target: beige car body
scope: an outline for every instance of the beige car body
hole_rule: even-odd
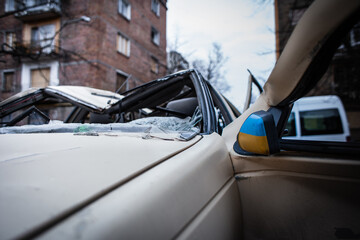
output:
[[[326,41],[345,20],[360,9],[360,1],[319,0],[312,5],[299,23],[257,101],[241,116],[225,128],[222,135],[216,133],[199,135],[188,141],[165,140],[159,137],[148,138],[139,133],[119,134],[100,134],[96,136],[76,135],[68,133],[46,134],[28,134],[0,135],[0,239],[24,239],[28,238],[49,239],[263,239],[334,239],[347,237],[360,237],[360,197],[358,193],[360,185],[360,157],[285,151],[269,156],[240,155],[234,152],[233,145],[242,124],[250,114],[258,110],[266,110],[283,102],[302,81],[303,76]]]

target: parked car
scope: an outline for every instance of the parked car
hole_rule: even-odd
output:
[[[293,102],[305,95],[320,78],[341,39],[359,17],[360,1],[318,0],[313,3],[300,20],[256,102],[240,116],[231,104],[219,94],[194,70],[184,71],[143,85],[121,95],[85,88],[81,95],[69,94],[74,89],[70,87],[51,87],[20,94],[0,104],[0,115],[3,125],[0,136],[0,239],[7,239],[174,239],[343,239],[358,238],[360,231],[360,197],[357,193],[360,186],[359,146],[352,143],[336,143],[293,140],[280,140]],[[49,110],[50,105],[60,107],[74,105],[73,110],[62,110],[58,116]],[[41,125],[25,125],[29,121],[34,122],[37,117],[42,121]],[[56,118],[67,113],[68,117],[63,120]]]
[[[118,214],[102,218],[105,222],[96,221],[96,227],[82,228],[55,236],[43,236],[47,238],[75,238],[79,236],[87,238],[136,237],[147,236],[163,238],[170,238],[181,231],[233,176],[231,163],[227,149],[220,135],[223,128],[233,121],[239,114],[235,107],[220,94],[194,69],[173,74],[138,87],[120,95],[115,93],[86,87],[70,86],[51,86],[41,89],[32,89],[18,94],[0,104],[0,118],[2,119],[0,155],[0,239],[38,237],[64,220],[81,213],[90,204],[97,203],[111,211],[115,210]],[[115,226],[107,223],[113,217],[121,217],[117,221],[127,221]],[[231,195],[237,192],[235,185],[231,183]],[[115,202],[103,205],[101,202],[109,200]],[[138,224],[142,225],[140,232],[138,228]],[[83,219],[85,226],[88,220]],[[211,184],[206,188],[208,180]]]
[[[341,141],[343,142],[350,141],[350,133],[349,126],[345,110],[340,98],[334,95],[327,96],[319,96],[303,97],[295,102],[285,128],[287,132],[283,137],[283,139],[313,140],[322,141]]]

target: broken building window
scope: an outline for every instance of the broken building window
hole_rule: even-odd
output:
[[[151,36],[152,42],[156,44],[157,45],[161,44],[160,43],[160,34],[158,30],[153,27],[151,29]]]
[[[32,51],[32,53],[40,53],[40,51],[43,53],[49,53],[53,52],[57,50],[56,46],[59,46],[59,35],[61,22],[60,24],[60,18],[45,21],[41,21],[28,22],[24,23],[23,27],[23,31],[22,40],[25,47]]]
[[[46,25],[39,26],[33,27],[31,29],[31,47],[37,49],[37,48],[41,49],[42,52],[49,53],[54,49],[55,26],[54,24],[48,24]]]

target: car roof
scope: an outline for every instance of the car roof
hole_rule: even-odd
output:
[[[78,86],[50,86],[44,89],[48,93],[52,93],[69,99],[77,102],[90,108],[98,110],[103,110],[107,109],[121,100],[124,97],[119,94],[112,92],[88,87]]]
[[[71,102],[76,105],[80,105],[85,107],[94,111],[103,111],[109,108],[119,102],[123,97],[122,95],[115,93],[110,91],[97,89],[89,87],[81,86],[50,86],[43,88],[31,88],[15,95],[5,100],[0,103],[0,108],[11,105],[16,104],[22,99],[26,99],[31,96],[35,94],[45,94]]]
[[[305,97],[301,98],[295,102],[295,105],[299,104],[303,105],[307,105],[309,104],[313,105],[317,103],[332,104],[337,104],[341,102],[340,98],[338,96],[334,95],[325,95],[321,96],[313,96]]]

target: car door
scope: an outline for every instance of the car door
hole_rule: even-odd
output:
[[[243,221],[243,231],[245,239],[355,239],[360,237],[360,196],[357,192],[360,188],[360,174],[359,144],[334,144],[326,142],[292,141],[280,140],[285,125],[294,101],[303,96],[314,86],[324,72],[341,39],[359,17],[360,1],[315,1],[305,13],[295,29],[264,87],[264,91],[253,105],[228,127],[224,129],[223,135],[226,139],[230,152],[241,201]],[[275,133],[275,137],[271,139],[266,135],[256,135],[258,128],[263,127],[265,134],[271,134],[266,125],[264,116],[270,115],[273,122],[271,128]],[[270,153],[261,152],[258,145],[267,136],[269,148],[275,147]],[[248,139],[253,140],[251,146],[244,144]],[[276,141],[277,147],[269,146]],[[250,126],[249,122],[257,124]]]

